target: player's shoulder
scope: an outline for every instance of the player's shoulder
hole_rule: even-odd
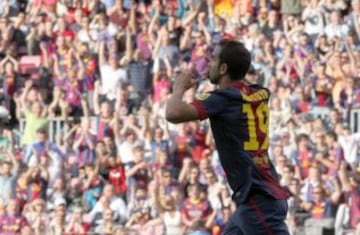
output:
[[[208,99],[212,94],[212,92],[202,92],[195,94],[195,98],[198,100],[202,101]]]
[[[233,90],[237,92],[237,93],[241,98],[241,100],[243,100],[247,102],[257,102],[262,101],[269,100],[270,96],[270,91],[266,88],[258,84],[247,84],[243,82],[239,82],[233,86]]]
[[[230,87],[231,88],[226,90],[233,91],[235,90],[237,93],[240,89],[240,93],[243,94],[248,95],[260,91],[268,93],[270,93],[270,91],[266,88],[262,86],[259,84],[254,83],[250,84],[248,82],[241,80],[236,82]]]
[[[264,90],[268,93],[270,94],[271,93],[269,89],[259,84],[251,84],[249,87],[255,90]]]
[[[225,99],[229,96],[229,92],[224,89],[217,89],[212,91],[206,92],[201,92],[196,94],[195,97],[198,100],[203,101],[209,99]]]
[[[268,100],[270,97],[271,93],[269,89],[262,86],[258,84],[252,84],[249,86],[251,91],[250,93],[254,96],[254,95],[262,98],[263,99]]]

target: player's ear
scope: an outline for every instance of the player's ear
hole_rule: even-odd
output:
[[[227,64],[223,63],[220,65],[219,72],[220,75],[225,75],[227,73],[228,67],[227,69]]]

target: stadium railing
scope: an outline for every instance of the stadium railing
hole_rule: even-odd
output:
[[[48,132],[48,136],[50,141],[54,142],[59,145],[62,143],[63,137],[69,130],[69,126],[68,123],[74,120],[71,116],[65,121],[61,118],[53,118],[49,121]],[[353,133],[360,131],[360,107],[355,109],[351,109],[349,113],[349,124],[350,128]],[[326,121],[329,117],[330,111],[331,109],[327,107],[314,106],[309,113],[314,117],[319,117]],[[16,143],[20,146],[22,136],[24,132],[26,121],[25,119],[20,119],[19,129],[15,131]],[[90,117],[92,123],[92,127],[96,126],[95,123],[96,117],[92,116],[94,117]]]

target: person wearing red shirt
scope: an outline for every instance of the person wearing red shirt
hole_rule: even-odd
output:
[[[194,141],[195,143],[191,150],[193,160],[198,163],[201,159],[202,158],[206,155],[205,152],[207,150],[206,141],[206,137],[207,131],[205,126],[203,125],[198,125],[196,130],[194,134]]]
[[[313,202],[310,210],[312,215],[312,218],[317,219],[333,218],[334,216],[333,205],[336,205],[339,201],[341,194],[340,190],[339,190],[328,197],[324,191],[321,187],[315,187],[313,191],[314,196],[314,200]]]
[[[80,53],[79,51],[84,67],[84,90],[88,92],[93,92],[95,85],[95,76],[97,68],[97,63],[95,58],[90,52],[89,46],[88,43],[82,42],[80,48]]]
[[[78,208],[75,208],[69,223],[65,229],[65,234],[63,235],[86,235],[87,233],[90,229],[90,224],[83,222],[83,212],[81,208],[77,207]]]
[[[314,159],[314,155],[312,150],[309,147],[309,137],[305,134],[300,134],[296,139],[297,149],[293,154],[292,159],[295,166],[295,171],[298,178],[303,179],[307,178],[309,174],[309,170]]]
[[[1,235],[15,235],[20,233],[27,223],[25,218],[21,215],[19,214],[19,210],[17,205],[17,201],[14,199],[10,199],[7,206],[6,215],[3,219],[2,224],[2,226]]]
[[[61,77],[65,72],[66,74],[67,69],[69,66],[71,61],[70,59],[71,55],[70,53],[70,49],[65,40],[65,37],[62,35],[57,35],[56,40],[56,49],[53,54],[52,57],[53,62],[54,60],[54,75],[57,77]]]
[[[24,183],[26,186],[26,198],[27,202],[29,202],[39,198],[46,199],[46,192],[48,187],[49,173],[47,169],[42,165],[39,165],[29,169],[24,177]],[[41,154],[40,158],[44,158],[46,156],[42,155]]]
[[[196,230],[201,231],[205,230],[205,224],[209,216],[211,215],[212,211],[210,204],[207,199],[201,198],[200,193],[200,188],[198,184],[193,185],[189,186],[188,191],[189,197],[184,201],[183,208],[181,211],[183,223],[184,223],[188,231],[192,231]]]
[[[121,28],[126,28],[127,25],[129,20],[129,12],[124,10],[123,7],[123,1],[121,0],[116,0],[114,4],[111,8],[107,9],[107,15],[109,16],[109,20],[113,23],[117,25],[121,26]],[[137,8],[131,8],[134,10]]]
[[[67,42],[71,42],[73,41],[75,37],[75,33],[74,31],[67,28],[67,23],[65,19],[63,18],[58,18],[57,25],[57,31],[54,33],[58,36],[62,35],[61,36],[65,37],[65,38]]]
[[[333,229],[334,223],[335,211],[333,210],[334,206],[338,204],[341,194],[340,186],[336,186],[336,189],[329,197],[321,186],[316,186],[313,190],[314,199],[310,202],[306,203],[307,202],[303,203],[303,208],[307,211],[311,213],[311,217],[305,221],[305,234],[321,234],[324,229]]]
[[[127,191],[126,177],[124,167],[122,163],[118,162],[115,155],[113,155],[108,158],[109,172],[108,179],[109,177],[109,182],[113,185],[115,189],[115,193],[119,196],[125,195]]]
[[[321,159],[321,163],[325,166],[326,166],[328,170],[328,174],[333,177],[335,177],[336,176],[340,166],[345,163],[344,151],[342,147],[339,143],[338,141],[338,137],[336,133],[332,131],[331,131],[326,134],[326,142],[328,149],[328,155],[326,159],[322,158]]]
[[[179,124],[178,127],[178,132],[175,138],[175,149],[174,156],[172,164],[176,167],[181,168],[183,163],[183,159],[185,158],[191,154],[190,152],[189,145],[191,142],[192,138],[191,134],[188,130],[186,125],[184,124]]]
[[[81,20],[82,16],[88,16],[90,12],[89,11],[88,7],[82,7],[81,5],[77,4],[77,6],[72,7],[68,7],[68,13],[66,17],[66,19],[70,26],[73,30],[77,31],[75,26],[76,24],[80,25]],[[77,3],[82,3],[80,2],[79,2]]]

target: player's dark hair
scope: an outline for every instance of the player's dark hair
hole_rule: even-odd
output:
[[[219,55],[219,64],[225,63],[227,66],[228,73],[231,80],[240,80],[244,78],[248,71],[250,67],[251,61],[251,56],[249,52],[242,43],[234,40],[224,39],[217,44],[221,47],[221,51]]]

